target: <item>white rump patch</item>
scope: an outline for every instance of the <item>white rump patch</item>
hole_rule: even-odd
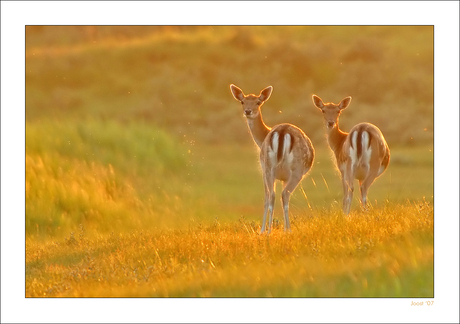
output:
[[[369,165],[372,151],[372,149],[369,145],[370,141],[369,134],[367,131],[363,131],[361,137],[362,135],[362,152],[361,163],[366,165],[367,166]]]
[[[291,135],[288,133],[287,132],[284,136],[283,155],[284,159],[289,163],[292,162],[293,156],[293,154],[289,154],[289,152],[291,149]]]
[[[283,152],[287,153],[290,149],[291,143],[291,137],[289,133],[286,133],[284,137],[284,143]]]
[[[352,166],[356,165],[357,161],[357,137],[358,133],[359,132],[355,131],[351,134],[351,144],[349,150],[349,155],[351,159],[351,164]]]
[[[278,151],[279,139],[279,134],[278,132],[274,132],[272,138],[272,148],[275,153]]]
[[[279,144],[279,134],[278,132],[274,132],[272,138],[271,145],[271,149],[268,153],[269,158],[272,164],[274,165],[276,164],[278,148]]]

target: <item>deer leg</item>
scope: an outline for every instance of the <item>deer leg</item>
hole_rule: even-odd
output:
[[[273,216],[275,197],[275,193],[274,189],[270,191],[269,200],[268,210],[269,214],[268,233],[266,234],[270,234],[273,221]],[[272,189],[274,187],[273,185]]]
[[[285,184],[282,194],[282,200],[284,215],[284,230],[286,231],[290,231],[289,212],[289,204],[290,196],[297,186],[301,180],[303,176],[294,176],[291,172],[291,176],[289,179]]]
[[[342,174],[342,181],[344,194],[343,203],[343,210],[346,215],[350,214],[350,209],[353,196],[354,187],[353,180],[353,175],[351,171],[351,166],[349,166],[344,174]]]
[[[360,182],[360,183],[361,202],[364,209],[367,210],[367,197],[368,191],[371,185],[374,181],[375,179],[378,175],[378,168],[376,173],[374,170],[374,172],[370,171],[364,180]]]
[[[268,176],[264,176],[264,187],[265,191],[264,210],[263,221],[261,230],[261,234],[265,232],[266,223],[267,219],[267,214],[269,214],[269,220],[268,233],[270,233],[271,229],[273,211],[274,207],[274,200],[275,196],[274,185],[274,177]]]
[[[261,231],[260,233],[263,234],[265,230],[266,222],[266,218],[268,210],[268,207],[269,195],[266,189],[265,188],[264,206],[264,211],[262,224]]]
[[[350,185],[344,178],[343,181],[343,189],[344,193],[343,202],[343,212],[347,215],[348,215],[350,211],[351,203],[353,192],[352,184]]]

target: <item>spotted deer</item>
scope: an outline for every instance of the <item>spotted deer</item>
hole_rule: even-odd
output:
[[[279,180],[283,182],[282,200],[284,216],[284,231],[290,231],[289,212],[289,201],[292,193],[303,178],[311,168],[314,160],[314,149],[310,140],[301,129],[291,124],[283,123],[270,128],[263,121],[261,111],[262,105],[270,98],[273,88],[270,86],[262,90],[258,96],[253,94],[245,95],[241,89],[232,84],[230,88],[233,97],[242,105],[243,113],[246,118],[251,134],[255,142],[260,149],[260,162],[262,169],[265,193],[263,221],[261,229],[261,234],[265,232],[266,228],[267,216],[268,214],[268,234],[271,232],[275,197],[275,181]]]
[[[350,96],[343,99],[339,104],[329,103],[324,103],[321,98],[316,95],[312,95],[313,104],[322,111],[327,132],[328,143],[336,158],[337,166],[341,174],[344,195],[343,202],[343,210],[345,214],[349,215],[354,189],[353,181],[358,178],[361,195],[361,201],[363,208],[367,208],[367,195],[370,187],[374,180],[384,172],[388,166],[390,159],[390,151],[382,133],[379,128],[372,124],[368,123],[360,123],[354,126],[349,133],[341,131],[338,123],[341,112],[348,107],[352,99]]]

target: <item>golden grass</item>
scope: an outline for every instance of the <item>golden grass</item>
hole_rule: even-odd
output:
[[[186,230],[154,232],[136,230],[130,233],[106,235],[90,239],[85,236],[85,229],[81,226],[79,235],[73,234],[66,239],[45,243],[27,241],[26,262],[26,297],[58,297],[63,296],[86,297],[130,296],[145,297],[314,297],[433,297],[433,208],[429,203],[424,203],[400,205],[367,212],[356,212],[347,217],[328,211],[319,212],[312,217],[297,218],[292,221],[292,233],[284,233],[279,225],[270,236],[256,234],[261,229],[253,223],[242,219],[237,223],[214,224],[207,227],[200,226]]]

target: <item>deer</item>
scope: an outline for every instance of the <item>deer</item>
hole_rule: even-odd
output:
[[[326,129],[328,143],[335,156],[337,167],[340,171],[344,195],[343,200],[343,212],[348,215],[350,211],[354,188],[353,182],[356,178],[359,182],[360,190],[360,198],[363,209],[367,210],[367,197],[369,189],[374,180],[382,174],[388,167],[390,160],[390,151],[387,143],[380,129],[376,126],[370,123],[363,122],[356,125],[347,133],[339,129],[339,117],[342,111],[349,106],[352,98],[349,96],[343,99],[339,104],[329,103],[324,103],[322,99],[316,95],[312,95],[312,99],[315,106],[322,111]]]
[[[283,188],[281,196],[284,216],[284,232],[290,232],[289,211],[289,201],[292,193],[312,167],[314,159],[314,148],[308,136],[298,127],[294,125],[286,123],[277,125],[272,128],[268,127],[264,122],[262,118],[261,107],[270,98],[273,88],[271,85],[263,89],[258,96],[253,94],[245,95],[241,89],[231,83],[230,88],[233,97],[242,105],[243,113],[246,118],[249,129],[253,139],[260,150],[259,159],[262,170],[265,197],[264,198],[264,209],[263,220],[260,235],[266,231],[267,216],[268,214],[268,224],[267,235],[271,233],[273,218],[275,195],[275,183],[277,179],[283,183]]]

